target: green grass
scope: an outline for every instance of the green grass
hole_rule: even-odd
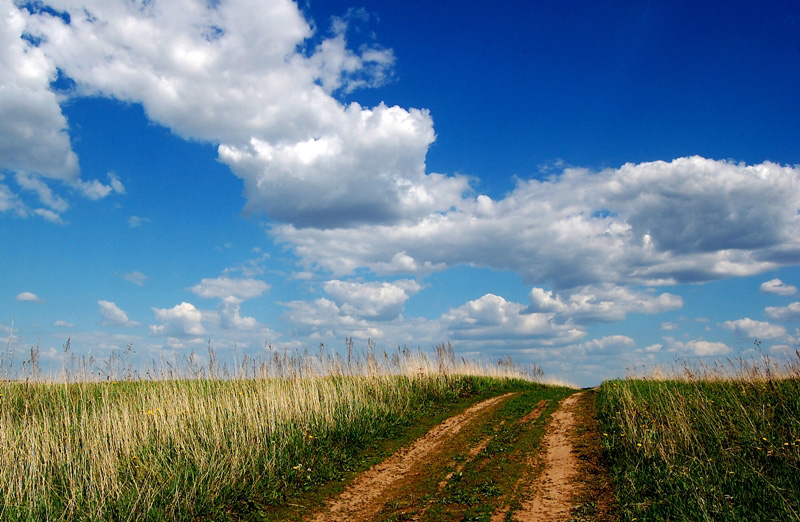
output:
[[[700,520],[751,521],[800,520],[800,377],[794,364],[779,372],[742,366],[732,375],[690,373],[679,379],[664,380],[644,379],[616,380],[603,383],[596,395],[605,453],[609,460],[623,517],[627,520]]]
[[[86,382],[0,381],[0,520],[127,520],[262,519],[275,507],[362,467],[365,452],[378,441],[396,437],[425,416],[469,397],[500,392],[517,381],[509,378],[459,374],[458,369],[479,373],[447,357],[429,361],[416,356],[403,359],[385,357],[386,365],[369,353],[357,363],[309,369],[317,359],[302,357],[290,365],[249,378],[203,378]]]

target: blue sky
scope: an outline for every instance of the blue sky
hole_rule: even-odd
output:
[[[39,342],[43,363],[60,369],[67,338],[74,352],[104,358],[131,343],[140,359],[181,356],[212,343],[220,354],[261,353],[265,344],[292,349],[343,346],[345,337],[389,349],[399,345],[426,348],[449,339],[461,355],[492,360],[508,355],[575,384],[590,385],[633,368],[693,359],[752,355],[755,338],[773,358],[791,354],[800,341],[800,126],[800,13],[790,3],[668,2],[363,2],[217,1],[125,2],[60,0],[36,5],[2,0],[0,78],[0,342],[22,355]]]

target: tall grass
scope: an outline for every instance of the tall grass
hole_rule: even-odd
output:
[[[655,377],[607,381],[598,390],[597,399],[605,450],[610,462],[622,510],[627,520],[734,520],[751,521],[800,520],[800,356],[798,352],[798,359],[779,365],[767,359],[757,362],[738,360],[712,366],[686,366],[683,371]]]
[[[416,418],[428,405],[471,395],[524,376],[513,365],[483,366],[456,358],[449,344],[440,345],[433,356],[407,350],[376,352],[373,347],[357,353],[349,343],[347,357],[326,353],[292,355],[275,353],[261,360],[245,359],[231,369],[220,364],[210,348],[207,365],[200,366],[188,359],[184,365],[153,366],[141,372],[151,378],[141,379],[136,372],[119,364],[115,373],[67,372],[59,380],[35,378],[30,363],[22,379],[0,382],[0,520],[112,520],[221,518],[266,504],[282,502],[287,496],[341,476],[359,449],[377,438],[389,436]]]

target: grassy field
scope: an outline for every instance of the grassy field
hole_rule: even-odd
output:
[[[150,379],[106,380],[71,379],[61,382],[34,380],[0,381],[0,520],[126,520],[258,518],[264,509],[287,502],[292,496],[338,478],[357,465],[358,453],[378,439],[392,437],[440,405],[522,384],[520,373],[509,365],[482,367],[456,359],[449,345],[441,345],[434,356],[403,350],[390,354],[370,350],[341,359],[327,354],[292,356],[284,354],[263,362],[246,361],[232,373],[215,364],[212,352],[207,368],[191,367],[182,376],[172,367]]]
[[[753,521],[800,520],[800,367],[796,362],[777,368],[768,361],[754,365],[739,361],[723,367],[687,369],[683,374],[670,379],[656,378],[617,380],[604,382],[596,394],[604,448],[609,461],[623,518],[627,520],[666,520]]]

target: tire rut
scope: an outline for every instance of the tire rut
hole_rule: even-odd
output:
[[[393,498],[395,492],[403,485],[426,473],[426,463],[438,454],[447,442],[464,429],[472,424],[480,414],[511,397],[515,393],[507,393],[475,404],[461,413],[445,420],[409,446],[357,476],[355,480],[340,494],[327,502],[325,508],[307,520],[317,522],[344,521],[353,522],[374,520],[387,502]]]

